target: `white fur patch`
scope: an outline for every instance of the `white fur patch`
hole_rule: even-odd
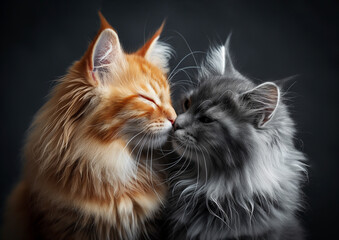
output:
[[[199,74],[203,76],[207,76],[211,74],[218,75],[223,75],[225,72],[225,46],[219,46],[210,49],[207,55],[206,60],[201,68],[201,70]]]
[[[145,58],[147,60],[158,67],[166,73],[170,72],[169,71],[169,60],[172,56],[173,50],[169,45],[163,42],[159,41],[159,37],[157,37],[152,43],[146,53]]]
[[[121,143],[115,141],[108,145],[104,146],[94,141],[85,138],[80,138],[75,142],[77,142],[76,151],[74,155],[74,158],[85,156],[89,160],[92,167],[93,173],[96,173],[97,177],[101,178],[102,173],[102,169],[105,169],[105,176],[109,177],[109,179],[112,183],[117,182],[128,183],[132,177],[135,177],[136,171],[136,167],[135,162],[130,154],[128,149],[123,147]]]

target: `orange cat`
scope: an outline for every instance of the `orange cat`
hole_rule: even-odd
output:
[[[25,165],[22,179],[9,197],[5,221],[4,231],[6,239],[134,239],[149,235],[152,228],[152,222],[160,212],[167,189],[156,163],[150,161],[151,155],[149,151],[165,142],[177,115],[171,105],[169,86],[166,77],[170,47],[158,41],[163,25],[143,47],[133,54],[127,54],[123,52],[116,32],[107,22],[100,13],[101,29],[82,58],[71,66],[66,76],[60,80],[53,90],[49,100],[36,115],[28,135],[24,150]]]

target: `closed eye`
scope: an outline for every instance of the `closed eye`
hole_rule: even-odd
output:
[[[142,94],[139,94],[139,97],[143,99],[149,101],[147,102],[152,103],[149,105],[153,105],[153,103],[156,107],[157,106],[156,102],[151,98]]]

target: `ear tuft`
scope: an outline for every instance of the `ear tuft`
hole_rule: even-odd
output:
[[[207,54],[206,59],[201,66],[201,68],[199,72],[199,79],[204,77],[213,76],[219,76],[224,74],[225,68],[225,46],[220,46],[216,47],[211,47]]]
[[[277,85],[271,82],[267,82],[262,84],[261,84],[253,89],[242,94],[242,99],[245,105],[251,113],[251,115],[254,115],[257,123],[257,127],[263,127],[271,120],[275,113],[279,103],[280,99],[280,91]]]
[[[225,59],[224,64],[225,62],[224,70],[224,74],[231,77],[244,78],[235,68],[233,64],[233,63],[230,52],[230,43],[232,34],[231,32],[227,38],[225,45]]]
[[[115,29],[113,29],[113,28],[108,22],[101,12],[102,11],[98,11],[99,19],[100,17],[101,26],[99,32],[103,31],[103,30],[108,28],[113,30],[116,32]]]
[[[147,53],[144,58],[161,69],[164,73],[168,73],[169,71],[169,61],[173,54],[173,50],[169,45],[165,43],[157,40]]]
[[[161,69],[163,72],[168,73],[169,71],[169,59],[171,58],[173,51],[171,47],[167,44],[163,42],[159,41],[160,36],[164,26],[165,22],[163,22],[159,29],[156,32],[136,53],[136,54],[145,58],[145,59]]]
[[[230,33],[226,41],[225,45],[210,48],[210,49],[207,54],[206,60],[202,63],[201,70],[199,74],[199,79],[203,78],[207,78],[210,76],[225,76],[238,78],[247,79],[237,71],[234,67],[231,57],[229,48],[231,36],[231,34]]]

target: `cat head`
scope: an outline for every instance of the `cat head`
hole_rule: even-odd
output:
[[[179,115],[174,126],[174,132],[173,145],[178,153],[188,158],[197,160],[202,166],[215,174],[219,172],[227,173],[231,169],[242,167],[251,153],[252,155],[259,144],[269,144],[275,136],[277,130],[282,125],[281,120],[288,117],[281,102],[280,89],[274,82],[267,82],[257,85],[236,70],[232,62],[229,51],[229,38],[225,45],[213,48],[209,52],[205,61],[202,65],[198,77],[198,87],[187,94],[182,103],[183,113]]]
[[[61,79],[52,91],[50,99],[36,116],[28,142],[35,145],[43,153],[35,153],[45,159],[51,159],[58,157],[66,151],[71,151],[79,149],[76,145],[83,146],[92,146],[92,150],[112,145],[116,143],[132,146],[133,145],[157,147],[165,142],[176,118],[176,114],[171,104],[170,87],[167,81],[168,63],[171,51],[169,46],[159,41],[163,25],[155,33],[140,49],[133,53],[125,53],[120,43],[117,32],[111,27],[103,16],[99,13],[101,21],[101,28],[81,59],[77,61],[70,67],[67,75]],[[46,161],[46,165],[50,165],[52,161]],[[82,154],[86,154],[86,148]]]
[[[171,52],[170,46],[158,41],[164,25],[162,25],[155,33],[139,50],[133,53],[125,53],[120,43],[117,32],[111,27],[103,16],[99,13],[101,21],[101,27],[97,35],[91,43],[83,57],[70,68],[69,73],[60,87],[61,95],[67,95],[61,98],[65,99],[69,96],[73,98],[67,100],[73,102],[71,108],[78,108],[77,114],[81,114],[77,117],[79,122],[84,121],[82,131],[86,138],[91,138],[105,144],[121,138],[126,142],[143,144],[155,147],[164,143],[176,117],[176,113],[172,107],[170,95],[170,88],[167,81],[168,63]]]

